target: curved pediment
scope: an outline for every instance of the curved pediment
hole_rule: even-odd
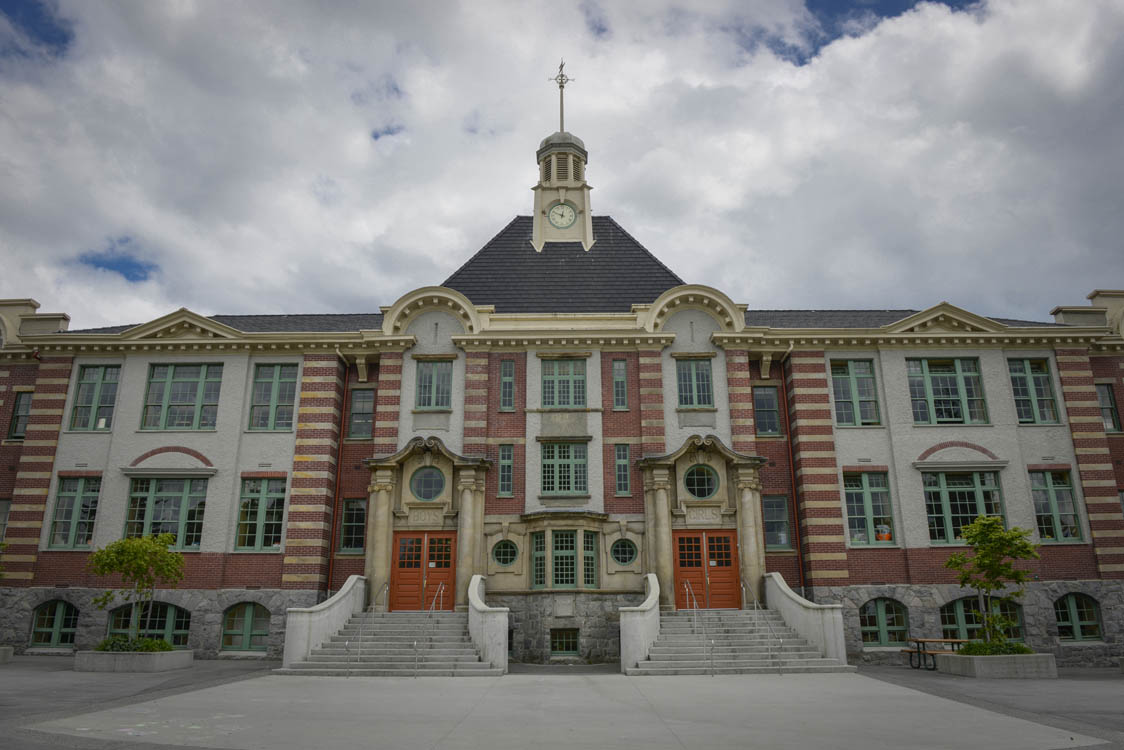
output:
[[[401,466],[410,458],[419,454],[430,454],[442,456],[447,459],[456,467],[489,466],[492,462],[486,458],[464,456],[451,451],[440,438],[435,436],[425,437],[420,436],[411,439],[399,450],[394,454],[366,459],[367,466],[384,468]]]
[[[693,284],[675,287],[663,293],[651,305],[643,322],[646,331],[655,332],[660,330],[671,315],[680,310],[687,309],[695,309],[700,310],[711,316],[719,325],[720,333],[740,333],[745,327],[745,306],[735,304],[728,296],[716,289],[702,285]]]
[[[760,456],[755,456],[739,453],[724,444],[721,439],[713,434],[702,436],[696,434],[687,438],[679,448],[667,454],[647,457],[637,463],[642,466],[671,465],[683,456],[692,452],[711,452],[719,454],[730,463],[734,465],[753,466],[761,466],[767,463],[768,459]]]
[[[460,292],[444,287],[433,286],[420,288],[406,294],[388,308],[384,308],[383,333],[387,335],[399,335],[405,332],[411,320],[419,314],[428,310],[437,310],[450,313],[459,320],[467,334],[479,333],[482,327],[482,323],[474,305]]]

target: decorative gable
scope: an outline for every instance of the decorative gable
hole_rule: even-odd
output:
[[[185,308],[179,310],[122,332],[121,339],[129,340],[229,339],[236,339],[241,335],[238,330],[193,312]]]
[[[941,303],[933,307],[922,311],[882,328],[888,332],[912,334],[936,334],[997,333],[1003,332],[1007,327],[993,320],[972,313],[945,302]]]

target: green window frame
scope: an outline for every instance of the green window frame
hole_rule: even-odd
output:
[[[515,361],[512,359],[501,359],[500,364],[500,411],[514,411],[515,407]]]
[[[1096,383],[1095,387],[1105,431],[1110,432],[1121,432],[1121,426],[1115,398],[1113,385],[1108,383]]]
[[[92,537],[97,510],[101,481],[101,477],[65,477],[59,479],[48,547],[56,549],[80,549],[89,548]]]
[[[152,364],[149,371],[141,423],[141,430],[212,430],[216,428],[223,369],[223,364]]]
[[[224,614],[221,651],[267,651],[271,616],[269,610],[259,604],[251,602],[243,602],[228,608]]]
[[[200,546],[206,502],[207,478],[132,478],[130,485],[130,495],[124,536],[128,538],[170,533],[176,537],[174,548],[184,550],[197,550]]]
[[[584,359],[557,359],[553,360],[542,360],[542,408],[577,408],[586,406],[586,363]]]
[[[623,566],[631,565],[636,559],[638,555],[638,549],[635,543],[628,539],[621,538],[616,540],[611,546],[610,551],[610,555],[617,564]]]
[[[89,365],[80,367],[70,425],[72,431],[106,431],[111,430],[120,370],[119,365]]]
[[[875,426],[881,423],[873,364],[872,360],[836,360],[831,362],[832,382],[835,406],[836,424],[840,426]]]
[[[138,624],[138,616],[145,607],[126,604],[112,611],[110,617],[108,635],[118,635],[132,639],[134,631],[140,637],[164,640],[177,649],[188,648],[191,615],[187,610],[162,602],[153,602],[148,606],[149,610],[147,616],[141,617]]]
[[[713,383],[710,358],[688,359],[676,359],[678,394],[678,407],[683,408],[710,408],[714,407]]]
[[[971,596],[955,600],[946,604],[940,608],[939,613],[942,629],[942,638],[969,640],[976,640],[982,627],[978,597]],[[1018,641],[1023,640],[1023,618],[1021,606],[1007,599],[991,598],[991,612],[1014,623],[1005,631],[1008,639]]]
[[[779,436],[781,432],[779,416],[779,403],[778,388],[774,386],[757,386],[752,388],[754,401],[754,420],[756,435],[761,436]]]
[[[51,600],[40,605],[34,610],[31,643],[31,648],[72,648],[75,643],[75,637],[79,615],[79,610],[71,604],[62,600]]]
[[[851,546],[874,546],[894,544],[894,532],[887,473],[870,473],[843,474],[845,496],[848,518],[848,538]]]
[[[598,568],[599,548],[599,536],[597,532],[587,530],[582,532],[583,542],[583,588],[598,588],[599,584]]]
[[[1008,366],[1019,424],[1033,424],[1037,423],[1054,424],[1059,423],[1059,415],[1048,359],[1008,359]]]
[[[298,374],[299,368],[297,364],[257,364],[255,369],[248,429],[252,431],[287,431],[292,429],[294,416]]]
[[[510,444],[500,444],[498,454],[498,479],[497,496],[502,497],[513,497],[514,455],[514,445]]]
[[[415,408],[419,410],[451,410],[452,368],[453,363],[450,359],[439,361],[417,361],[417,368]]]
[[[868,601],[860,607],[859,614],[861,635],[863,646],[904,646],[908,641],[909,628],[907,608],[900,602],[887,598],[876,598]]]
[[[9,427],[8,438],[12,440],[24,440],[29,422],[31,404],[33,393],[28,391],[20,391],[13,394],[13,409]]]
[[[492,559],[499,565],[503,567],[508,567],[514,564],[518,556],[518,548],[514,541],[504,539],[497,542],[493,545],[492,552]]]
[[[363,439],[371,438],[372,434],[375,400],[375,391],[371,389],[356,389],[351,391],[348,422],[348,438]]]
[[[545,588],[547,579],[546,535],[544,531],[531,533],[531,588],[536,589]]]
[[[1073,592],[1065,595],[1054,602],[1054,608],[1060,640],[1077,641],[1102,640],[1102,630],[1099,604],[1095,599],[1085,594]]]
[[[912,403],[912,411],[915,424],[988,424],[988,415],[978,360],[974,358],[959,358],[955,359],[907,359],[908,384]]]
[[[792,545],[790,529],[790,516],[788,500],[787,496],[764,496],[762,500],[763,520],[766,550],[792,550]]]
[[[960,530],[980,516],[991,516],[1005,518],[1000,487],[997,472],[922,472],[922,478],[928,521],[930,540],[935,543],[956,544],[961,537]]]
[[[697,499],[706,499],[712,496],[718,491],[720,480],[718,473],[710,466],[703,464],[695,464],[687,469],[683,476],[684,486],[688,494]]]
[[[239,517],[236,539],[235,550],[275,551],[280,549],[282,536],[286,491],[286,478],[244,478],[242,482]]]
[[[613,410],[628,410],[627,368],[627,361],[623,359],[613,359],[611,364],[612,374]]]
[[[614,473],[615,483],[614,496],[628,496],[631,494],[630,485],[630,446],[627,444],[616,444],[614,447]]]
[[[11,503],[11,499],[2,499],[0,502],[0,542],[4,539],[6,532],[10,510]]]
[[[588,495],[587,464],[587,447],[585,443],[541,443],[542,462],[541,489],[542,495]]]
[[[552,588],[576,588],[578,580],[577,535],[577,530],[553,530],[551,534],[552,540],[551,553]]]
[[[340,553],[359,553],[365,549],[365,539],[367,498],[351,498],[344,500],[341,518],[340,541]]]
[[[551,656],[577,656],[579,653],[579,630],[575,628],[552,628],[550,631],[550,638]]]
[[[1031,471],[1029,475],[1039,537],[1042,543],[1050,543],[1082,541],[1082,532],[1074,498],[1070,472],[1066,471]]]

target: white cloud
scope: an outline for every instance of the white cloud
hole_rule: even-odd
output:
[[[1124,6],[1114,2],[990,2],[969,14],[926,3],[894,19],[856,25],[802,66],[772,54],[762,38],[809,52],[818,27],[800,3],[675,2],[558,4],[552,3],[93,3],[65,0],[58,12],[73,23],[74,42],[58,59],[36,54],[0,57],[0,297],[36,297],[46,309],[71,312],[75,327],[137,322],[185,305],[205,313],[371,311],[417,286],[439,283],[516,214],[530,212],[537,142],[557,127],[556,92],[547,81],[562,54],[576,82],[567,89],[567,123],[588,145],[595,212],[610,214],[688,281],[710,283],[754,307],[923,307],[945,299],[982,313],[1042,319],[1053,305],[1078,303],[1094,287],[1124,287],[1123,219],[1118,181],[1124,167],[1121,139]],[[75,261],[120,236],[130,236],[160,272],[135,285]],[[3,25],[0,47],[17,32]]]

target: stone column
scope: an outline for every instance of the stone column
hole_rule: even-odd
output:
[[[740,572],[743,581],[750,590],[749,596],[755,595],[764,604],[763,577],[765,573],[764,539],[761,512],[761,486],[757,470],[751,467],[738,467],[737,472],[738,505],[737,511],[739,546]],[[743,607],[753,605],[748,601],[743,603]]]
[[[478,538],[481,530],[477,522],[476,481],[475,470],[471,468],[459,469],[457,488],[460,494],[460,502],[458,512],[457,558],[455,603],[457,607],[467,606],[467,587],[472,575],[475,571],[476,551],[479,545]]]
[[[661,589],[661,606],[666,605],[674,608],[675,596],[675,588],[673,560],[673,548],[671,534],[670,501],[670,492],[671,486],[668,467],[658,467],[653,469],[652,486],[653,490],[655,525],[655,538],[653,546],[656,563],[656,573]]]
[[[365,574],[368,580],[371,603],[379,611],[386,611],[390,593],[382,593],[383,586],[389,584],[394,551],[392,515],[393,493],[395,484],[394,469],[378,469],[369,488]]]

